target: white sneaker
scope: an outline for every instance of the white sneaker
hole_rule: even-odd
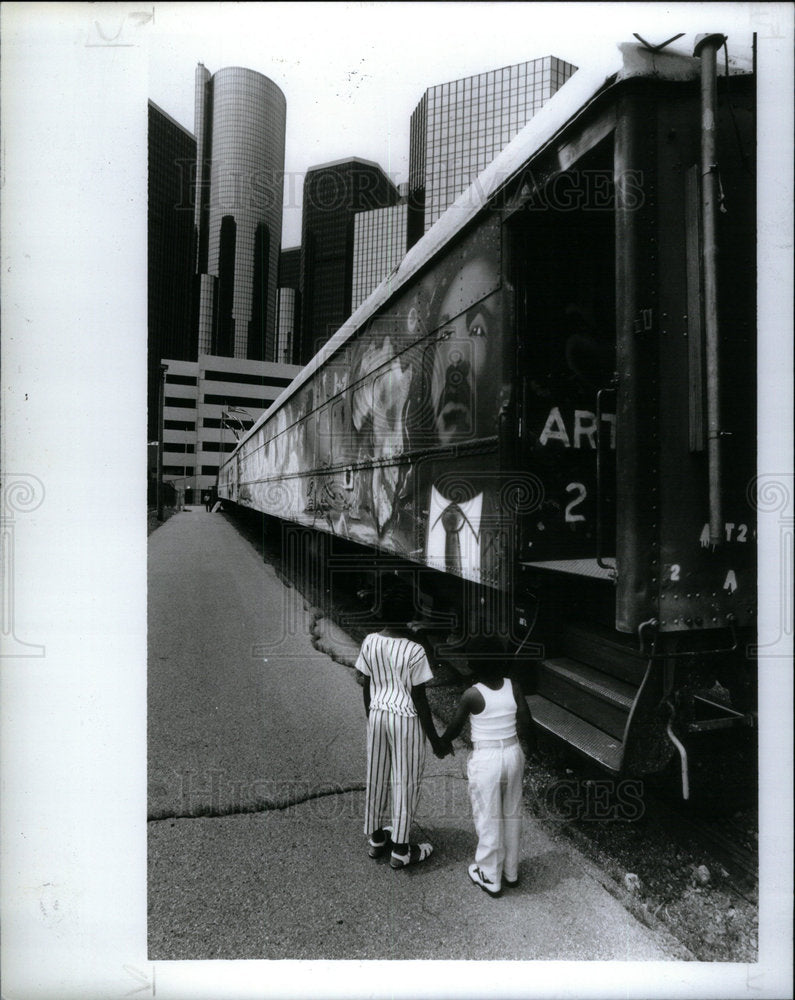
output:
[[[497,885],[486,877],[477,864],[473,864],[468,867],[468,874],[473,883],[477,885],[490,896],[495,897],[501,895],[501,886]]]

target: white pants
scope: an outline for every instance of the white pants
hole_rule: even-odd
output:
[[[518,742],[510,746],[476,749],[471,753],[468,763],[469,790],[475,828],[478,836],[475,860],[485,876],[498,886],[503,876],[512,881],[518,877],[518,869],[522,816],[522,780],[525,762],[524,754]]]

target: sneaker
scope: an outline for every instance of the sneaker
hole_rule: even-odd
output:
[[[503,887],[514,888],[518,887],[519,883],[519,878],[511,880],[504,876],[503,875],[502,883]]]
[[[392,828],[387,826],[383,828],[384,840],[374,840],[372,836],[368,840],[368,853],[370,858],[378,858],[384,855],[388,849],[391,843],[391,836]]]
[[[391,853],[390,864],[393,869],[399,869],[404,868],[410,865],[425,861],[433,851],[433,846],[429,843],[422,843],[418,844],[410,844],[407,854],[403,855],[398,854],[394,851]]]
[[[485,876],[477,864],[473,864],[468,867],[468,873],[471,881],[492,897],[498,897],[501,893],[501,887],[497,885]]]

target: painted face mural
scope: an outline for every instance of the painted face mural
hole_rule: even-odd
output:
[[[440,443],[446,444],[457,438],[474,436],[478,382],[486,357],[490,318],[483,307],[478,307],[455,319],[441,332],[435,355],[431,383],[431,400],[436,431]]]
[[[494,259],[475,255],[460,266],[442,285],[434,323],[436,334],[429,369],[429,415],[436,444],[445,445],[487,437],[495,433],[498,393],[501,376],[501,343],[496,318],[498,295],[490,295],[496,279]],[[424,507],[427,512],[425,560],[429,566],[475,581],[491,582],[494,574],[493,564],[496,553],[493,534],[496,527],[493,476],[488,470],[491,456],[482,455],[434,461]]]
[[[475,257],[462,265],[437,292],[441,297],[438,303],[434,325],[437,329],[430,375],[430,406],[432,423],[438,443],[445,444],[486,434],[478,418],[479,412],[485,417],[484,409],[493,393],[490,381],[499,376],[494,365],[490,371],[486,364],[489,348],[489,339],[497,334],[494,317],[487,301],[472,301],[487,294],[494,280],[494,261],[483,257]]]

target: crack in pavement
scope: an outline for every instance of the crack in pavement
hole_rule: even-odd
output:
[[[343,795],[366,790],[366,782],[359,781],[332,787],[320,788],[304,792],[294,792],[283,795],[256,799],[250,803],[231,802],[227,805],[211,804],[198,804],[193,809],[180,812],[157,810],[150,812],[147,817],[147,822],[160,822],[169,820],[219,818],[284,810],[311,801],[337,795]],[[466,775],[439,772],[425,773],[424,784],[436,778],[451,779],[455,781],[466,781]]]
[[[249,804],[231,803],[227,806],[213,805],[198,805],[189,811],[179,812],[154,811],[147,816],[147,822],[159,822],[169,820],[218,818],[282,810],[314,800],[326,797],[365,790],[365,782],[355,782],[348,785],[317,789],[306,793],[293,793],[278,797],[258,799]]]

